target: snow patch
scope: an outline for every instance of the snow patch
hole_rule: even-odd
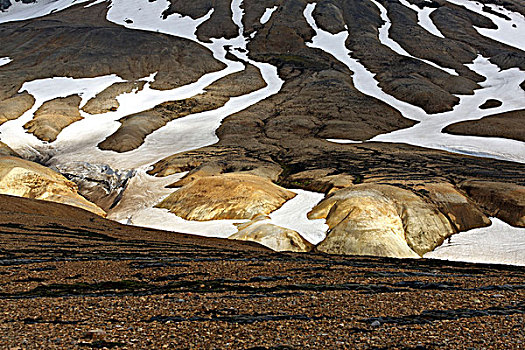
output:
[[[280,208],[276,211],[270,214],[271,223],[275,225],[290,229],[296,231],[306,240],[313,244],[318,244],[326,238],[326,233],[329,229],[325,219],[321,219],[311,220],[307,218],[307,214],[325,197],[324,194],[302,190],[289,190],[297,194],[294,198],[288,201]]]
[[[487,263],[508,264],[525,266],[525,228],[517,228],[511,226],[497,218],[491,218],[492,225],[488,227],[475,229],[468,231],[456,234],[447,239],[442,245],[431,252],[424,255],[425,258],[482,263]]]
[[[363,143],[363,141],[354,140],[346,139],[325,139],[328,141],[333,143],[346,144],[356,144]]]
[[[429,116],[424,113],[410,113],[414,111],[398,108],[404,116],[421,122],[410,128],[400,130],[374,137],[369,141],[405,143],[423,147],[443,150],[458,153],[525,163],[525,143],[519,141],[501,138],[491,137],[466,136],[446,134],[440,131],[449,125],[461,121],[476,120],[488,115],[523,109],[525,108],[525,92],[518,86],[525,78],[525,73],[517,68],[502,70],[482,56],[478,56],[472,64],[468,65],[472,70],[488,78],[481,85],[482,89],[476,90],[474,95],[459,96],[461,101],[452,111],[436,114]],[[503,102],[501,107],[483,110],[478,107],[489,98],[497,99]]]
[[[274,7],[265,9],[265,12],[261,18],[260,21],[261,24],[266,24],[271,18],[271,17],[276,10],[277,10],[278,6],[274,6]]]
[[[98,5],[98,4],[106,2],[108,0],[97,0],[89,4],[84,6],[86,8],[88,8],[92,6]]]
[[[6,65],[10,63],[11,62],[13,62],[11,61],[13,60],[8,57],[4,57],[0,58],[0,66]]]

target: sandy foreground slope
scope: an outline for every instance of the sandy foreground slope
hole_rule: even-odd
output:
[[[403,260],[309,254],[275,253],[255,244],[177,234],[120,225],[82,210],[58,204],[0,195],[0,347],[7,349],[28,349],[125,348],[132,349],[183,348],[290,349],[319,348],[378,349],[519,349],[524,346],[525,274],[523,268],[461,263],[446,263],[428,260]]]

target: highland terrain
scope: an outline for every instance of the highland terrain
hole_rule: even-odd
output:
[[[259,345],[263,348],[345,347],[382,348],[523,348],[523,270],[525,256],[525,4],[520,0],[137,0],[0,0],[0,196],[2,248],[3,343],[30,347],[100,346],[137,348],[183,345],[191,348]],[[47,302],[64,311],[62,316],[48,310],[32,315]],[[181,330],[171,341],[151,335],[173,332],[172,326]],[[287,341],[249,338],[248,329],[256,338],[271,333]],[[26,340],[14,334],[29,324]],[[186,339],[193,327],[198,335],[193,343]],[[144,316],[130,325],[133,312]],[[464,262],[500,264],[475,266]],[[80,312],[77,300],[88,305]],[[88,320],[101,316],[96,326]]]

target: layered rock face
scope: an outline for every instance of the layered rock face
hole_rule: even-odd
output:
[[[270,223],[269,217],[264,216],[260,216],[247,223],[238,226],[239,231],[229,237],[229,239],[251,241],[259,243],[275,251],[308,252],[312,250],[314,246],[303,238],[298,232],[275,225]]]
[[[326,218],[330,229],[326,239],[316,247],[321,252],[356,255],[373,255],[397,257],[419,257],[440,245],[445,238],[456,232],[489,225],[491,221],[449,184],[429,184],[418,190],[424,192],[420,195],[408,190],[388,185],[372,184],[361,184],[335,191],[312,210],[308,215],[310,219]]]
[[[457,232],[466,231],[475,228],[487,226],[491,224],[490,220],[474,202],[463,194],[460,190],[451,184],[447,183],[430,183],[415,186],[414,190],[418,193],[431,201],[441,213],[445,215],[451,223]]]
[[[259,215],[266,215],[282,206],[286,201],[294,197],[294,193],[276,185],[264,178],[246,174],[224,174],[216,176],[200,177],[179,189],[160,203],[157,207],[167,209],[171,212],[187,220],[203,221],[225,219],[251,219]]]
[[[408,245],[403,226],[403,222],[393,202],[378,191],[341,190],[341,193],[336,193],[316,207],[309,215],[310,219],[326,218],[330,229],[327,238],[317,246],[317,250],[328,253],[355,255],[369,255],[411,258],[420,257]]]
[[[77,186],[66,178],[50,169],[35,163],[14,157],[4,156],[0,156],[0,193],[15,196],[56,202],[66,204],[87,210],[104,217],[105,213],[101,208],[85,199],[77,193]]]

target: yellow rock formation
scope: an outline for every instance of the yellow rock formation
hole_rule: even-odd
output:
[[[61,175],[39,164],[14,157],[6,156],[0,156],[0,194],[43,200],[61,203],[81,208],[102,216],[107,215],[104,211],[78,194],[76,185]]]

